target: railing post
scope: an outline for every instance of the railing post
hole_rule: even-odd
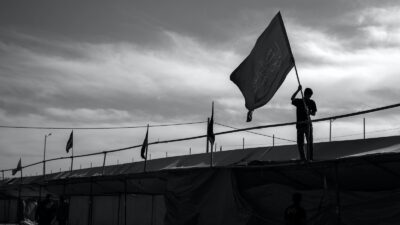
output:
[[[273,133],[273,143],[272,145],[274,148],[275,144],[275,137]]]
[[[104,156],[103,161],[102,171],[102,175],[104,175],[105,169],[106,158],[107,152],[103,152]]]
[[[364,117],[363,120],[363,139],[366,139],[366,122]]]
[[[4,171],[3,169],[2,172],[2,180],[5,180]]]
[[[245,138],[243,136],[242,143],[242,148],[244,151],[245,142]]]
[[[332,138],[332,119],[330,119],[329,122],[329,142],[333,141],[332,140],[331,136]]]

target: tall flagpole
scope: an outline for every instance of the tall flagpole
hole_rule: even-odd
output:
[[[209,153],[209,144],[208,141],[209,143],[208,132],[208,127],[210,122],[210,118],[208,116],[207,120],[206,135],[206,153]]]
[[[43,176],[45,176],[46,172],[46,153],[47,137],[48,137],[52,135],[52,133],[47,134],[45,136],[44,142],[44,146],[43,161]]]
[[[71,159],[71,169],[70,169],[72,172],[73,168],[73,161],[74,157],[73,159],[74,155],[74,150],[73,152],[74,147],[72,145],[71,152],[72,152]]]
[[[148,149],[148,136],[149,124],[147,124],[147,133],[146,131],[147,138],[147,142],[145,148],[146,148],[145,151],[145,155],[144,168],[144,172],[146,172],[147,166]]]
[[[210,167],[214,166],[213,165],[213,145],[215,144],[210,142]],[[214,123],[214,101],[212,101],[212,121],[213,119],[212,123]],[[215,142],[215,139],[214,140]]]
[[[308,111],[304,97],[303,90],[301,89],[300,91],[301,95],[305,110],[306,110],[308,126],[308,136],[307,147],[309,154],[310,145],[308,142],[311,138],[311,120],[310,115]],[[292,50],[290,45],[289,38],[286,31],[283,20],[283,18],[281,15],[281,19],[283,30],[285,34],[288,46],[289,46],[290,53],[291,53],[294,66],[297,80],[298,81],[298,85],[301,86],[296,64]]]

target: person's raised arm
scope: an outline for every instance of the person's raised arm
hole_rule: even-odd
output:
[[[292,102],[293,101],[298,93],[302,88],[301,84],[300,86],[299,84],[298,88],[293,94],[291,98]]]

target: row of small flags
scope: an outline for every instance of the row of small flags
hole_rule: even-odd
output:
[[[264,31],[257,40],[254,47],[250,53],[238,67],[234,70],[230,76],[231,81],[236,84],[244,96],[245,102],[245,106],[248,110],[247,117],[247,122],[252,121],[252,114],[254,110],[267,104],[279,88],[292,68],[295,67],[295,62],[285,28],[281,14],[278,12]],[[214,117],[214,103],[212,103],[212,112],[211,117],[207,125],[207,140],[213,146],[215,140],[215,136],[213,131]],[[141,157],[145,160],[147,159],[148,145],[148,139],[149,125],[147,125],[146,135],[141,148]],[[67,154],[73,147],[73,132],[72,130],[66,146]],[[22,169],[20,158],[17,168],[12,171],[13,175]]]
[[[69,138],[66,145],[66,152],[69,153],[69,150],[73,148],[73,131],[71,131]],[[14,176],[18,171],[22,171],[21,158],[19,160],[16,168],[12,170],[12,175]]]
[[[212,105],[212,113],[211,118],[207,125],[207,140],[213,145],[215,140],[215,136],[213,131],[214,115],[213,117],[214,111],[214,102]],[[147,125],[146,135],[145,136],[141,149],[141,157],[145,160],[147,160],[148,146],[148,141],[149,125]],[[69,153],[70,149],[74,148],[73,147],[73,131],[71,131],[69,138],[66,145],[66,152]],[[18,162],[18,164],[16,168],[12,170],[12,175],[14,176],[18,171],[22,172],[21,157]]]

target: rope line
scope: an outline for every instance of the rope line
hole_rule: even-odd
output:
[[[318,122],[348,117],[380,111],[393,108],[400,107],[400,103],[395,104],[377,108],[351,113],[328,117],[313,120],[310,122]],[[216,135],[220,135],[233,133],[246,131],[251,130],[268,128],[284,126],[299,124],[305,124],[310,121],[302,121],[300,122],[289,122],[269,125],[265,125],[245,128],[231,130],[222,132],[214,133]],[[127,150],[137,148],[143,145],[136,145],[134,146],[130,146],[128,147],[111,150],[93,153],[78,155],[74,156],[74,158],[78,158],[83,157],[98,155],[110,153]],[[150,145],[168,143],[191,140],[195,139],[204,138],[208,135],[200,135],[191,137],[177,139],[153,142],[147,144]],[[22,166],[22,168],[26,168],[32,166],[45,162],[58,160],[72,158],[72,156],[67,157],[62,157],[50,159]],[[14,169],[9,169],[1,170],[2,172],[11,171],[16,168],[12,168]]]
[[[104,127],[51,127],[31,126],[20,126],[4,125],[0,125],[0,128],[24,129],[32,129],[61,130],[96,130],[117,129],[129,129],[142,128],[146,128],[147,126],[148,125],[128,126],[124,126]],[[176,126],[187,125],[204,123],[207,121],[200,121],[198,122],[177,123],[166,124],[150,125],[148,126],[150,127],[159,127]]]
[[[275,136],[259,133],[250,131],[244,131],[246,132],[262,136],[273,138],[286,141],[291,142],[298,142],[293,140],[282,138]],[[237,128],[230,126],[215,122],[215,124],[225,127],[227,127],[233,129],[240,129],[238,128]]]

